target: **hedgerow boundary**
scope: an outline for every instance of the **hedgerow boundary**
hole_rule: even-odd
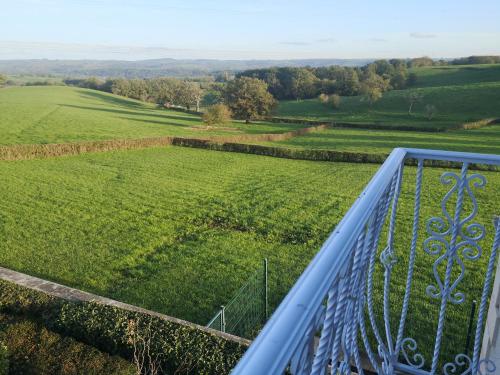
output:
[[[171,145],[177,143],[183,143],[191,141],[195,143],[200,140],[223,142],[266,142],[283,141],[298,136],[327,129],[329,125],[321,124],[320,125],[302,128],[292,131],[282,133],[264,134],[252,134],[190,138],[174,137],[170,136],[134,139],[124,139],[56,144],[25,144],[4,146],[0,146],[0,160],[25,160],[72,155],[77,155],[92,152],[104,152],[116,150],[127,150]]]
[[[25,160],[76,155],[93,152],[99,152],[140,149],[165,146],[175,146],[197,148],[215,151],[233,152],[299,160],[335,162],[382,164],[389,154],[380,154],[362,153],[315,149],[299,149],[260,145],[256,144],[227,142],[220,140],[174,137],[164,137],[162,138],[149,138],[134,140],[119,140],[83,143],[44,145],[26,145],[0,148],[0,160],[8,161]],[[442,167],[461,168],[458,163],[442,161],[425,161],[424,165],[431,167]],[[497,167],[470,164],[469,169],[497,171]],[[406,160],[405,165],[417,165],[416,160]]]
[[[438,132],[443,132],[461,130],[466,130],[477,129],[500,123],[500,118],[490,118],[454,125],[456,126],[440,127],[433,127],[401,126],[394,125],[351,123],[347,122],[327,121],[301,119],[297,118],[274,117],[266,118],[267,121],[275,123],[287,123],[300,124],[312,126],[323,124],[328,126],[330,128],[348,128],[355,129],[378,130],[416,131],[421,132],[429,132],[433,133]]]
[[[249,345],[249,341],[188,322],[153,312],[33,277],[0,267],[0,312],[17,317],[29,319],[55,332],[93,346],[112,355],[119,355],[128,359],[133,359],[133,344],[128,340],[127,332],[130,322],[140,321],[144,324],[151,324],[151,331],[155,332],[151,344],[151,353],[154,358],[157,354],[165,374],[228,374],[241,357]]]
[[[357,163],[365,163],[382,164],[389,154],[383,153],[369,153],[349,152],[321,149],[298,149],[254,144],[258,142],[266,142],[281,141],[309,133],[323,130],[330,127],[327,123],[312,127],[304,128],[289,132],[276,134],[265,134],[230,136],[224,137],[218,136],[203,138],[163,137],[86,142],[59,144],[43,144],[0,146],[0,161],[7,161],[26,160],[75,155],[94,152],[103,152],[119,150],[128,150],[167,146],[175,146],[197,148],[216,151],[233,152],[300,160]],[[458,163],[442,161],[425,161],[424,165],[432,167],[443,167],[460,168]],[[477,170],[489,170],[498,171],[497,167],[471,164],[469,168]],[[408,165],[417,165],[416,161],[410,159],[404,163]]]

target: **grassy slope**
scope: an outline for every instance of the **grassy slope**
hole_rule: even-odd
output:
[[[171,147],[162,149],[94,154],[54,159],[0,163],[0,221],[0,265],[9,267],[204,324],[220,304],[225,303],[266,256],[270,259],[272,304],[276,305],[344,214],[377,168],[373,165],[298,161],[239,154]],[[434,326],[434,320],[427,318],[436,312],[437,305],[424,296],[426,285],[432,282],[431,264],[434,258],[423,253],[419,245],[417,265],[420,275],[415,279],[414,294],[420,296],[413,301],[409,333],[423,340]],[[401,300],[405,265],[411,233],[403,228],[411,228],[413,184],[408,182],[403,187],[396,241],[400,267],[396,267],[393,287],[395,312]],[[424,175],[422,221],[434,215],[446,188],[439,184],[440,169],[428,169]],[[479,222],[489,224],[495,211],[495,192],[500,186],[500,174],[486,173],[490,183],[477,195],[481,204]],[[455,333],[447,339],[447,348],[462,346],[463,337],[460,328],[470,302],[465,305],[450,309]],[[459,288],[469,293],[468,297],[479,298],[481,278],[469,272]],[[482,247],[488,252],[491,246],[491,232]],[[486,262],[483,258],[471,267],[476,271]],[[414,168],[406,168],[405,179],[414,174]],[[422,243],[425,234],[423,228],[418,243]]]
[[[448,127],[485,118],[500,118],[500,67],[487,65],[473,68],[467,67],[454,67],[445,69],[441,67],[415,69],[420,79],[417,90],[421,92],[424,96],[423,102],[414,106],[413,115],[408,117],[408,106],[405,97],[408,90],[396,90],[385,93],[383,98],[371,106],[359,97],[344,97],[339,110],[331,109],[323,105],[316,99],[298,101],[287,101],[281,102],[277,112],[278,116],[304,118],[329,121],[350,122],[360,124],[383,124],[389,126]],[[428,121],[424,113],[425,104],[433,104],[437,109],[437,114],[432,121]]]
[[[477,83],[496,82],[500,81],[500,64],[493,64],[491,65],[486,64],[482,65],[468,65],[458,66],[454,65],[446,66],[439,66],[410,69],[410,72],[415,72],[418,76],[417,87],[428,87],[443,86],[464,85]]]
[[[202,125],[199,117],[178,112],[158,109],[151,105],[97,91],[68,87],[53,86],[49,87],[12,87],[0,89],[0,145],[30,143],[57,143],[124,138],[139,138],[170,135],[197,137],[221,134],[261,133],[282,132],[297,128],[297,125],[282,125],[263,123],[249,125],[239,122],[228,125],[236,130],[225,131],[221,130],[209,131],[192,128]]]
[[[453,131],[441,133],[418,132],[381,130],[349,129],[328,129],[324,131],[311,133],[284,141],[274,142],[267,142],[268,145],[306,149],[324,149],[355,152],[385,154],[389,153],[394,147],[403,147],[436,149],[457,151],[500,154],[500,125],[493,125],[480,129]]]

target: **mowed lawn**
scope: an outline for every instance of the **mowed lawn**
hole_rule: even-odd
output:
[[[371,105],[362,96],[348,97],[342,97],[340,108],[336,109],[323,105],[318,99],[313,99],[298,101],[281,101],[275,115],[286,117],[351,123],[359,125],[374,124],[390,127],[401,127],[408,126],[420,128],[439,128],[444,129],[467,123],[490,118],[500,118],[500,65],[480,65],[478,66],[465,66],[431,67],[412,69],[418,76],[416,87],[404,90],[395,90],[384,93],[382,99]],[[424,97],[422,101],[414,105],[411,117],[408,113],[409,106],[406,96],[410,90],[418,92]],[[425,109],[426,105],[433,105],[436,109],[436,113],[432,120],[428,119]]]
[[[320,149],[366,153],[383,154],[388,154],[393,148],[400,147],[434,149],[467,152],[487,153],[500,154],[500,125],[491,125],[480,129],[439,132],[422,132],[387,130],[378,130],[335,128],[310,133],[283,141],[269,142],[265,144],[277,146],[304,149]]]
[[[93,90],[59,86],[45,86],[43,87],[9,87],[0,89],[0,145],[23,144],[60,143],[99,140],[169,136],[206,137],[216,135],[236,135],[244,133],[279,133],[295,129],[303,125],[283,125],[267,123],[256,123],[249,125],[236,121],[219,130],[206,130],[199,116],[191,115],[180,112],[157,108],[153,105]]]
[[[132,151],[120,151],[49,159],[0,163],[0,265],[15,269],[199,323],[204,325],[220,305],[225,303],[231,296],[260,265],[264,257],[269,257],[272,307],[276,306],[360,193],[378,167],[374,165],[301,161],[176,147]],[[440,214],[440,201],[449,187],[438,182],[443,169],[426,168],[424,178],[417,262],[407,334],[421,340],[421,346],[427,354],[431,347],[428,333],[435,329],[438,303],[425,295],[426,286],[433,282],[432,265],[435,258],[422,251],[426,219]],[[445,350],[451,355],[465,343],[464,321],[473,298],[479,299],[486,256],[490,252],[492,239],[491,220],[498,211],[497,193],[500,186],[500,173],[485,172],[489,184],[483,189],[476,189],[480,207],[477,221],[487,225],[488,233],[482,244],[485,255],[477,262],[466,261],[467,275],[458,288],[468,294],[464,306],[450,306]],[[406,167],[395,239],[398,264],[395,268],[392,289],[393,312],[399,314],[411,233],[415,168]],[[376,309],[380,314],[381,294],[376,292]],[[380,286],[382,271],[379,264],[376,284]],[[470,202],[466,200],[466,210],[470,210]]]

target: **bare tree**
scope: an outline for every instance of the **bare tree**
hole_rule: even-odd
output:
[[[421,102],[423,99],[423,94],[417,91],[409,91],[406,95],[406,99],[409,105],[408,114],[409,115],[413,114],[412,113],[412,110],[414,105]]]
[[[136,375],[156,375],[160,373],[161,367],[159,357],[159,353],[153,354],[151,352],[151,345],[155,335],[154,331],[152,329],[151,319],[150,321],[144,324],[139,318],[135,320],[131,319],[128,322],[126,334],[127,336],[127,342],[132,345],[134,349],[133,356],[134,363],[136,367]]]
[[[435,106],[431,104],[427,104],[425,107],[425,111],[427,118],[429,121],[432,120],[435,115],[437,111],[436,107]]]

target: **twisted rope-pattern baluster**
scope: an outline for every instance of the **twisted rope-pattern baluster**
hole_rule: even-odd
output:
[[[338,359],[339,349],[342,332],[343,326],[344,310],[345,310],[348,289],[348,285],[347,278],[342,279],[342,285],[337,308],[335,313],[334,326],[334,334],[333,347],[331,353],[331,358],[332,368],[336,368]]]
[[[335,337],[331,356],[332,366],[336,367],[340,350],[340,345],[343,339],[344,333],[344,328],[346,315],[345,311],[346,311],[349,305],[349,301],[352,289],[352,282],[355,269],[359,267],[359,247],[359,238],[353,246],[352,253],[354,253],[353,260],[349,268],[348,268],[351,272],[346,275],[346,287],[340,295],[339,298],[339,302],[337,312],[339,312],[336,327]]]
[[[383,210],[381,214],[382,217],[378,221],[378,223],[372,245],[372,249],[370,257],[370,261],[368,271],[367,300],[368,314],[372,329],[375,336],[379,345],[379,349],[386,353],[387,353],[387,349],[381,336],[376,323],[375,316],[373,309],[373,278],[375,261],[379,239],[384,222],[387,215],[390,202],[390,190],[389,188],[383,201]]]
[[[414,212],[411,244],[405,292],[402,309],[399,327],[397,336],[395,352],[394,353],[395,357],[394,360],[396,360],[401,348],[403,338],[404,330],[409,303],[411,287],[413,276],[414,266],[416,255],[416,248],[418,236],[420,209],[420,203],[423,169],[423,160],[419,158],[417,168],[414,207]]]
[[[327,355],[330,350],[333,333],[334,320],[336,308],[338,302],[339,288],[340,283],[336,279],[329,293],[327,302],[327,306],[321,334],[312,367],[312,374],[317,375],[324,375],[328,359]]]
[[[466,178],[468,166],[468,163],[463,163],[457,195],[457,199],[453,222],[453,229],[449,249],[448,249],[446,270],[441,301],[436,337],[431,369],[430,373],[433,375],[436,373],[440,351],[442,338],[447,304],[450,291],[449,289],[450,285],[450,281],[454,260],[454,255],[456,251],[456,242],[460,224],[460,216],[462,209],[465,185],[467,182]]]
[[[365,306],[366,302],[364,294],[367,282],[367,277],[362,277],[361,281],[362,281],[360,289],[362,292],[359,303],[361,307],[359,312],[358,320],[360,327],[361,335],[366,352],[372,365],[378,373],[382,373],[380,367],[369,342],[365,322],[364,310],[363,307]],[[373,251],[372,241],[382,213],[382,208],[383,206],[380,202],[375,210],[375,220],[373,224],[369,227],[368,235],[366,237],[365,241],[368,247],[367,250],[367,255],[370,255],[370,252]],[[365,264],[364,271],[366,270],[370,256],[368,256]]]
[[[389,223],[388,242],[387,246],[388,253],[386,254],[388,258],[386,259],[387,263],[384,263],[385,270],[384,275],[384,287],[383,308],[383,312],[386,336],[389,357],[392,357],[393,351],[393,344],[390,326],[390,284],[392,269],[393,246],[396,215],[398,202],[401,189],[403,166],[401,163],[397,176],[393,181],[391,189],[393,192],[393,201]]]
[[[363,229],[358,238],[355,258],[351,274],[348,306],[346,308],[346,312],[344,315],[344,329],[342,345],[344,354],[344,361],[347,365],[350,363],[350,359],[353,349],[352,337],[356,329],[356,319],[352,318],[356,316],[357,302],[359,298],[360,291],[358,288],[361,273],[365,262],[364,255],[366,248],[364,238],[365,240],[365,229]],[[373,221],[371,218],[370,223]]]
[[[472,374],[476,374],[478,371],[478,365],[480,346],[480,341],[483,330],[483,323],[487,308],[487,303],[493,271],[498,250],[500,246],[500,216],[494,219],[495,231],[495,235],[491,254],[489,260],[482,293],[480,306],[476,328],[474,345],[472,367]]]

